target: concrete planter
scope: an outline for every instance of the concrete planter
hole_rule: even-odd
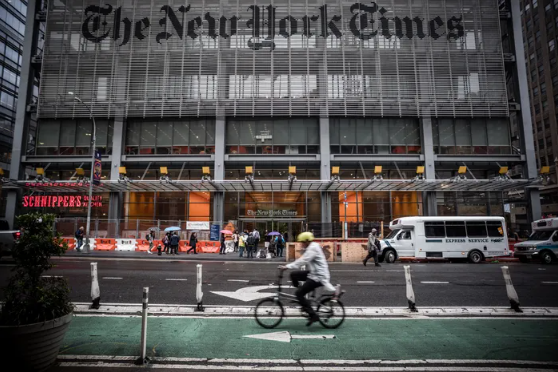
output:
[[[18,326],[0,326],[0,352],[1,360],[17,367],[17,371],[46,371],[55,363],[59,350],[67,329],[72,319],[73,312],[69,314],[43,323]]]

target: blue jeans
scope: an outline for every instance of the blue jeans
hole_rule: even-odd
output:
[[[240,246],[239,247],[239,257],[243,257],[244,249],[244,247]]]
[[[277,254],[275,254],[279,257],[282,257],[283,255],[283,253],[284,247],[280,246],[277,246]]]
[[[76,249],[78,252],[83,244],[83,239],[77,239],[76,248]]]

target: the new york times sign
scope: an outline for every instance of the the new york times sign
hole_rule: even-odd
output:
[[[206,12],[202,14],[193,13],[191,5],[184,5],[174,8],[165,4],[158,10],[162,16],[153,19],[145,17],[132,23],[121,7],[116,8],[109,4],[103,6],[89,5],[84,10],[84,21],[80,30],[84,38],[95,43],[99,43],[108,38],[113,39],[116,45],[125,46],[132,39],[145,40],[149,34],[154,35],[157,43],[161,43],[172,38],[188,38],[195,39],[200,36],[202,25],[204,33],[213,39],[220,38],[226,39],[238,33],[240,28],[252,29],[252,36],[247,43],[250,48],[258,50],[268,46],[272,51],[275,47],[274,39],[279,36],[285,38],[300,34],[307,38],[315,36],[326,38],[330,37],[341,38],[343,34],[341,25],[342,17],[339,13],[339,7],[324,5],[314,10],[314,14],[307,14],[296,18],[291,15],[277,17],[277,7],[272,5],[265,6],[253,5],[247,7],[247,18],[236,15],[227,17]],[[368,40],[376,37],[405,39],[424,38],[455,40],[465,35],[461,14],[446,18],[436,15],[428,19],[413,15],[388,17],[389,9],[375,2],[357,3],[350,5],[349,33],[362,40]]]

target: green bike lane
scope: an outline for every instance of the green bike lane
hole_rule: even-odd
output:
[[[362,360],[379,359],[402,360],[429,359],[444,359],[558,361],[558,319],[476,319],[472,318],[458,319],[347,319],[339,329],[329,330],[317,325],[306,327],[304,319],[286,319],[274,330],[263,329],[251,318],[183,317],[149,317],[147,329],[147,357],[262,359]],[[93,316],[78,316],[73,319],[61,347],[61,355],[136,356],[140,354],[141,317]],[[293,338],[288,343],[243,337],[282,331],[289,331]],[[317,336],[334,334],[335,338],[297,338],[297,336]]]

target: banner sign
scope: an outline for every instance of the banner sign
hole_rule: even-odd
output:
[[[213,241],[219,241],[220,239],[220,225],[211,225],[210,236],[210,240]]]
[[[189,230],[210,230],[210,224],[209,222],[201,221],[187,221],[186,224],[186,229]]]
[[[505,117],[509,115],[498,1],[428,0],[323,0],[315,2],[291,0],[253,0],[224,2],[220,0],[168,1],[75,0],[61,2],[49,0],[38,115],[45,118],[89,118],[91,113],[82,105],[58,97],[61,91],[91,91],[83,103],[93,106],[95,114],[107,117],[170,118],[216,116],[287,116],[398,117]],[[269,140],[269,134],[256,132],[259,140]]]
[[[42,195],[23,196],[22,206],[29,208],[56,208],[60,207],[65,208],[87,208],[88,195],[50,195],[46,196]],[[92,207],[103,207],[103,197],[100,195],[94,195],[92,198]]]
[[[93,177],[93,184],[96,185],[100,185],[101,180],[102,164],[102,160],[101,153],[97,150],[95,150],[94,172]]]
[[[293,210],[246,210],[247,216],[260,217],[282,216],[289,217],[294,217],[298,215],[298,212]]]

